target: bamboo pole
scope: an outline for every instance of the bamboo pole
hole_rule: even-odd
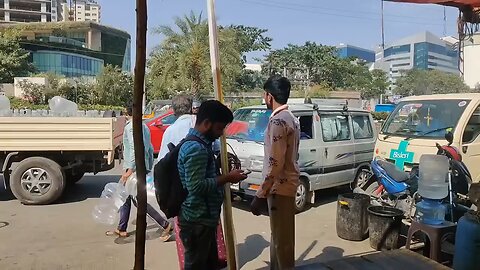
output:
[[[143,105],[145,69],[146,61],[146,42],[147,20],[147,0],[136,0],[136,17],[137,21],[136,40],[136,56],[133,100],[134,104],[133,111],[133,127],[134,147],[136,168],[137,184],[137,222],[135,240],[135,257],[134,270],[145,270],[145,252],[146,230],[146,208],[147,204],[146,183],[146,173],[145,154],[143,138],[143,128],[142,117],[143,113],[142,109]]]
[[[216,99],[223,103],[224,101],[224,97],[222,89],[222,84],[220,68],[220,62],[218,44],[218,29],[216,24],[215,9],[215,0],[207,0],[209,33],[210,56],[215,96]],[[233,217],[231,200],[230,185],[226,184],[225,187],[225,194],[223,207],[225,239],[226,243],[228,266],[228,270],[237,270],[237,264],[235,248],[236,248],[235,233],[233,222]],[[228,172],[226,140],[225,136],[221,136],[221,155],[222,173],[224,174]]]

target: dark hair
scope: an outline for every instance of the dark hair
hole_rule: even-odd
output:
[[[128,101],[130,102],[127,102],[125,109],[127,117],[128,116],[132,116],[133,114],[133,105],[134,105],[133,101]]]
[[[212,121],[210,122],[214,123],[219,123],[228,124],[233,121],[233,114],[230,109],[217,100],[209,100],[204,102],[200,105],[199,110],[197,115],[196,124],[200,124],[206,120]]]
[[[189,97],[185,95],[177,95],[179,96],[175,96],[172,100],[172,105],[174,113],[177,116],[185,115],[186,114],[190,114],[192,110],[192,99]]]
[[[264,85],[264,90],[272,95],[276,102],[283,105],[287,103],[290,95],[291,85],[290,81],[286,78],[278,75],[274,75],[267,80]]]

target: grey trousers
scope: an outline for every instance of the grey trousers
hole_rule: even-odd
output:
[[[288,197],[274,194],[268,197],[268,208],[270,220],[271,233],[270,256],[271,263],[270,265],[270,269],[275,270],[287,270],[294,269],[295,263],[295,197]]]

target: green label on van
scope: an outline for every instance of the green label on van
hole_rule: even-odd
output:
[[[409,142],[407,141],[401,141],[399,145],[398,149],[392,149],[390,153],[390,159],[394,160],[397,167],[403,171],[405,163],[413,163],[414,152],[408,152],[407,149]]]

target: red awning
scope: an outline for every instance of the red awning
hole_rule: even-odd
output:
[[[397,2],[413,3],[422,4],[436,4],[455,7],[459,8],[462,7],[480,8],[480,0],[386,0],[384,1]]]

